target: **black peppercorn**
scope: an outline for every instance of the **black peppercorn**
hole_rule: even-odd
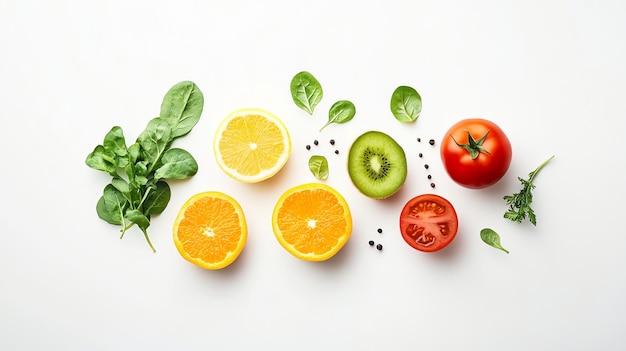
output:
[[[380,228],[378,228],[377,231],[378,233],[382,233],[384,231]]]
[[[314,140],[313,144],[314,142],[314,145],[318,146],[317,145],[319,144],[318,140]]]
[[[339,150],[335,150],[335,154],[339,154]]]
[[[427,177],[429,180],[432,179],[432,176],[429,174]]]
[[[310,145],[306,145],[306,149],[309,150],[311,149],[311,146]]]
[[[421,158],[424,156],[422,155],[424,154],[420,153],[417,155]]]
[[[374,241],[370,240],[369,243],[370,246],[374,246]]]
[[[435,183],[430,183],[431,188],[435,188]]]
[[[383,247],[382,244],[377,244],[376,246],[377,250],[382,250]]]
[[[417,142],[421,142],[421,138],[418,137],[417,140]]]
[[[425,169],[428,169],[430,167],[428,166],[430,165],[426,164],[424,165]]]
[[[333,139],[331,139],[330,142],[331,145],[334,145],[335,144],[335,140]]]
[[[434,145],[435,143],[434,139],[430,139],[429,142],[430,145]]]

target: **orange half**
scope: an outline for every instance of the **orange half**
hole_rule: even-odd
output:
[[[333,257],[344,245],[350,238],[352,230],[352,219],[350,210],[347,203],[340,193],[329,186],[319,183],[310,183],[297,186],[288,190],[280,197],[275,206],[272,219],[273,230],[278,241],[285,249],[297,258],[310,261],[322,261]]]
[[[231,196],[218,192],[203,192],[193,196],[183,205],[174,223],[173,233],[175,246],[183,258],[192,263],[203,268],[212,270],[224,268],[230,264],[239,256],[247,241],[247,225],[242,208]]]

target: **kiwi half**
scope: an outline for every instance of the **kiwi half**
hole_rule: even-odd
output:
[[[401,146],[392,138],[387,134],[377,131],[368,131],[357,138],[353,143],[350,149],[348,157],[348,173],[353,183],[360,192],[367,196],[377,199],[384,199],[396,193],[405,182],[407,174],[407,165],[405,153]]]

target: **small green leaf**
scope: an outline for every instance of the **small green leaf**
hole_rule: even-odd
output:
[[[137,140],[141,147],[141,154],[145,162],[149,165],[148,172],[151,172],[159,162],[161,157],[168,147],[172,139],[172,131],[169,123],[158,117],[151,120],[144,131],[139,136]]]
[[[150,191],[143,204],[143,211],[147,216],[160,214],[164,211],[171,198],[171,191],[169,185],[164,181],[158,181],[155,188]]]
[[[356,113],[356,109],[353,103],[347,100],[342,100],[335,102],[331,107],[329,111],[329,116],[328,121],[320,130],[320,132],[327,126],[333,123],[344,123],[350,121],[354,117]]]
[[[507,253],[508,255],[509,251],[503,248],[500,243],[500,236],[496,232],[489,228],[485,228],[481,230],[480,235],[482,240],[487,244],[493,247],[501,250]]]
[[[173,148],[166,151],[161,158],[161,166],[156,171],[154,175],[156,179],[184,179],[192,176],[196,174],[198,170],[198,164],[191,154],[185,150],[178,148]]]
[[[320,83],[310,72],[302,71],[295,75],[292,80],[290,85],[291,95],[293,100],[296,105],[311,115],[313,114],[315,108],[321,100],[323,96],[323,91]]]
[[[160,118],[166,121],[170,124],[172,132],[172,139],[188,134],[196,124],[200,118],[203,110],[204,100],[204,96],[196,84],[190,81],[184,81],[176,84],[167,92],[162,101],[160,112]]]
[[[323,156],[319,155],[314,155],[310,157],[308,164],[309,164],[309,168],[312,174],[318,179],[323,180],[327,179],[329,172],[329,168],[327,159]]]
[[[105,136],[104,140],[103,145],[106,151],[112,153],[116,156],[116,166],[124,168],[128,163],[128,151],[126,146],[125,139],[123,133],[122,128],[118,126],[114,126]]]
[[[124,213],[127,206],[128,202],[124,195],[111,184],[108,184],[104,189],[103,194],[96,206],[97,213],[100,218],[111,224],[115,224],[124,226]]]
[[[107,152],[102,145],[98,145],[87,157],[85,162],[88,167],[98,170],[106,172],[113,176],[117,176],[117,167],[115,164],[115,156],[112,154]]]
[[[399,86],[392,94],[390,106],[392,113],[397,120],[401,122],[414,122],[420,115],[422,107],[422,102],[421,97],[417,91],[413,88],[408,86]]]

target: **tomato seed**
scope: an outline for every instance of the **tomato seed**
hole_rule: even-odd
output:
[[[377,250],[382,250],[383,247],[382,244],[377,244],[376,246]]]
[[[374,246],[374,241],[370,240],[369,243],[370,246]]]
[[[429,142],[430,145],[434,145],[435,143],[434,139],[430,139]]]

